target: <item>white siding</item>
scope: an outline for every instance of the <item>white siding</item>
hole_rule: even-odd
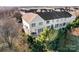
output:
[[[27,31],[29,32],[27,33],[36,32],[38,36],[39,32],[38,34],[38,29],[45,28],[45,27],[53,25],[54,29],[58,29],[61,28],[66,27],[66,26],[68,23],[73,21],[74,19],[75,21],[75,16],[70,17],[66,18],[54,19],[49,20],[49,21],[48,25],[47,22],[46,24],[47,20],[45,20],[38,15],[31,23],[27,23],[27,22],[23,20],[23,27],[26,33]],[[35,23],[37,25],[34,27],[32,27],[32,23]],[[59,24],[59,26],[60,27],[55,28],[56,23],[57,24]],[[60,24],[62,24],[65,23],[67,24],[64,26],[60,26]],[[44,23],[41,25],[39,25],[40,22]],[[28,30],[25,28],[26,25],[28,28]]]
[[[30,31],[33,32],[37,32],[35,33],[39,34],[38,31],[38,29],[46,27],[45,26],[45,24],[43,19],[39,16],[37,16],[30,24]],[[32,27],[32,23],[35,23],[37,25],[34,27]],[[43,22],[43,24],[41,25],[38,24],[41,22]]]
[[[30,28],[29,23],[28,23],[24,20],[22,18],[23,26],[24,30],[26,34],[30,34]],[[29,28],[26,28],[27,27]]]

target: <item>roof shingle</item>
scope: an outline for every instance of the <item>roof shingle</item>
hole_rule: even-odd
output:
[[[69,13],[65,11],[54,11],[50,12],[37,12],[35,13],[31,12],[24,14],[22,18],[28,22],[31,22],[33,19],[34,21],[34,19],[37,15],[44,19],[45,20],[57,19],[62,18],[70,17],[73,16]]]
[[[71,17],[72,15],[69,13],[65,11],[53,11],[51,12],[38,12],[37,14],[43,18],[44,20],[48,20],[61,18]]]

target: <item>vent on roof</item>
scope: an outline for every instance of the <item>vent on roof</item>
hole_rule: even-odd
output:
[[[47,9],[47,12],[49,12],[49,9]]]
[[[45,9],[38,9],[37,12],[47,12],[47,10]]]
[[[38,8],[37,12],[41,12],[40,8],[39,10]]]
[[[55,11],[62,11],[60,9],[56,9]]]
[[[49,12],[52,12],[53,10],[54,9],[49,9]]]
[[[46,12],[46,10],[44,9],[42,9],[42,12]]]

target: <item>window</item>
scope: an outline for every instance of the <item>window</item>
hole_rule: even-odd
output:
[[[34,23],[32,23],[32,27],[35,27],[37,25]]]
[[[43,22],[40,22],[39,25],[43,25]]]
[[[43,30],[43,28],[39,29],[38,28],[38,33],[42,32]]]
[[[67,25],[65,24],[67,23],[63,23],[63,26]]]
[[[30,34],[35,35],[36,35],[36,32],[33,32]]]
[[[28,29],[28,27],[26,25],[25,27]]]
[[[54,20],[51,21],[54,22]]]
[[[51,25],[51,28],[53,28],[53,25]]]
[[[47,25],[49,22],[50,21],[46,21]]]
[[[28,29],[28,26],[24,25],[23,24],[24,28]]]
[[[60,28],[62,25],[64,24],[60,24]]]
[[[47,28],[50,28],[50,26],[47,26]]]
[[[58,22],[59,20],[60,19],[55,20]]]
[[[55,27],[56,28],[60,25],[58,24],[56,24]]]

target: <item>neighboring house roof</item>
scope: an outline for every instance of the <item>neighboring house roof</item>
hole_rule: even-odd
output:
[[[53,11],[51,12],[38,12],[37,14],[41,16],[44,20],[48,20],[61,18],[71,17],[72,15],[69,13],[65,11]]]
[[[32,13],[34,12],[29,12],[25,14],[24,14],[22,18],[28,22],[31,22],[33,19],[34,21],[34,19],[37,15],[44,19],[44,20],[48,20],[61,18],[71,17],[72,15],[69,13],[65,11],[54,11],[50,12],[40,12]]]
[[[30,23],[33,19],[34,21],[34,18],[39,14],[37,14],[30,12],[25,14],[21,17],[25,20],[25,21]]]

